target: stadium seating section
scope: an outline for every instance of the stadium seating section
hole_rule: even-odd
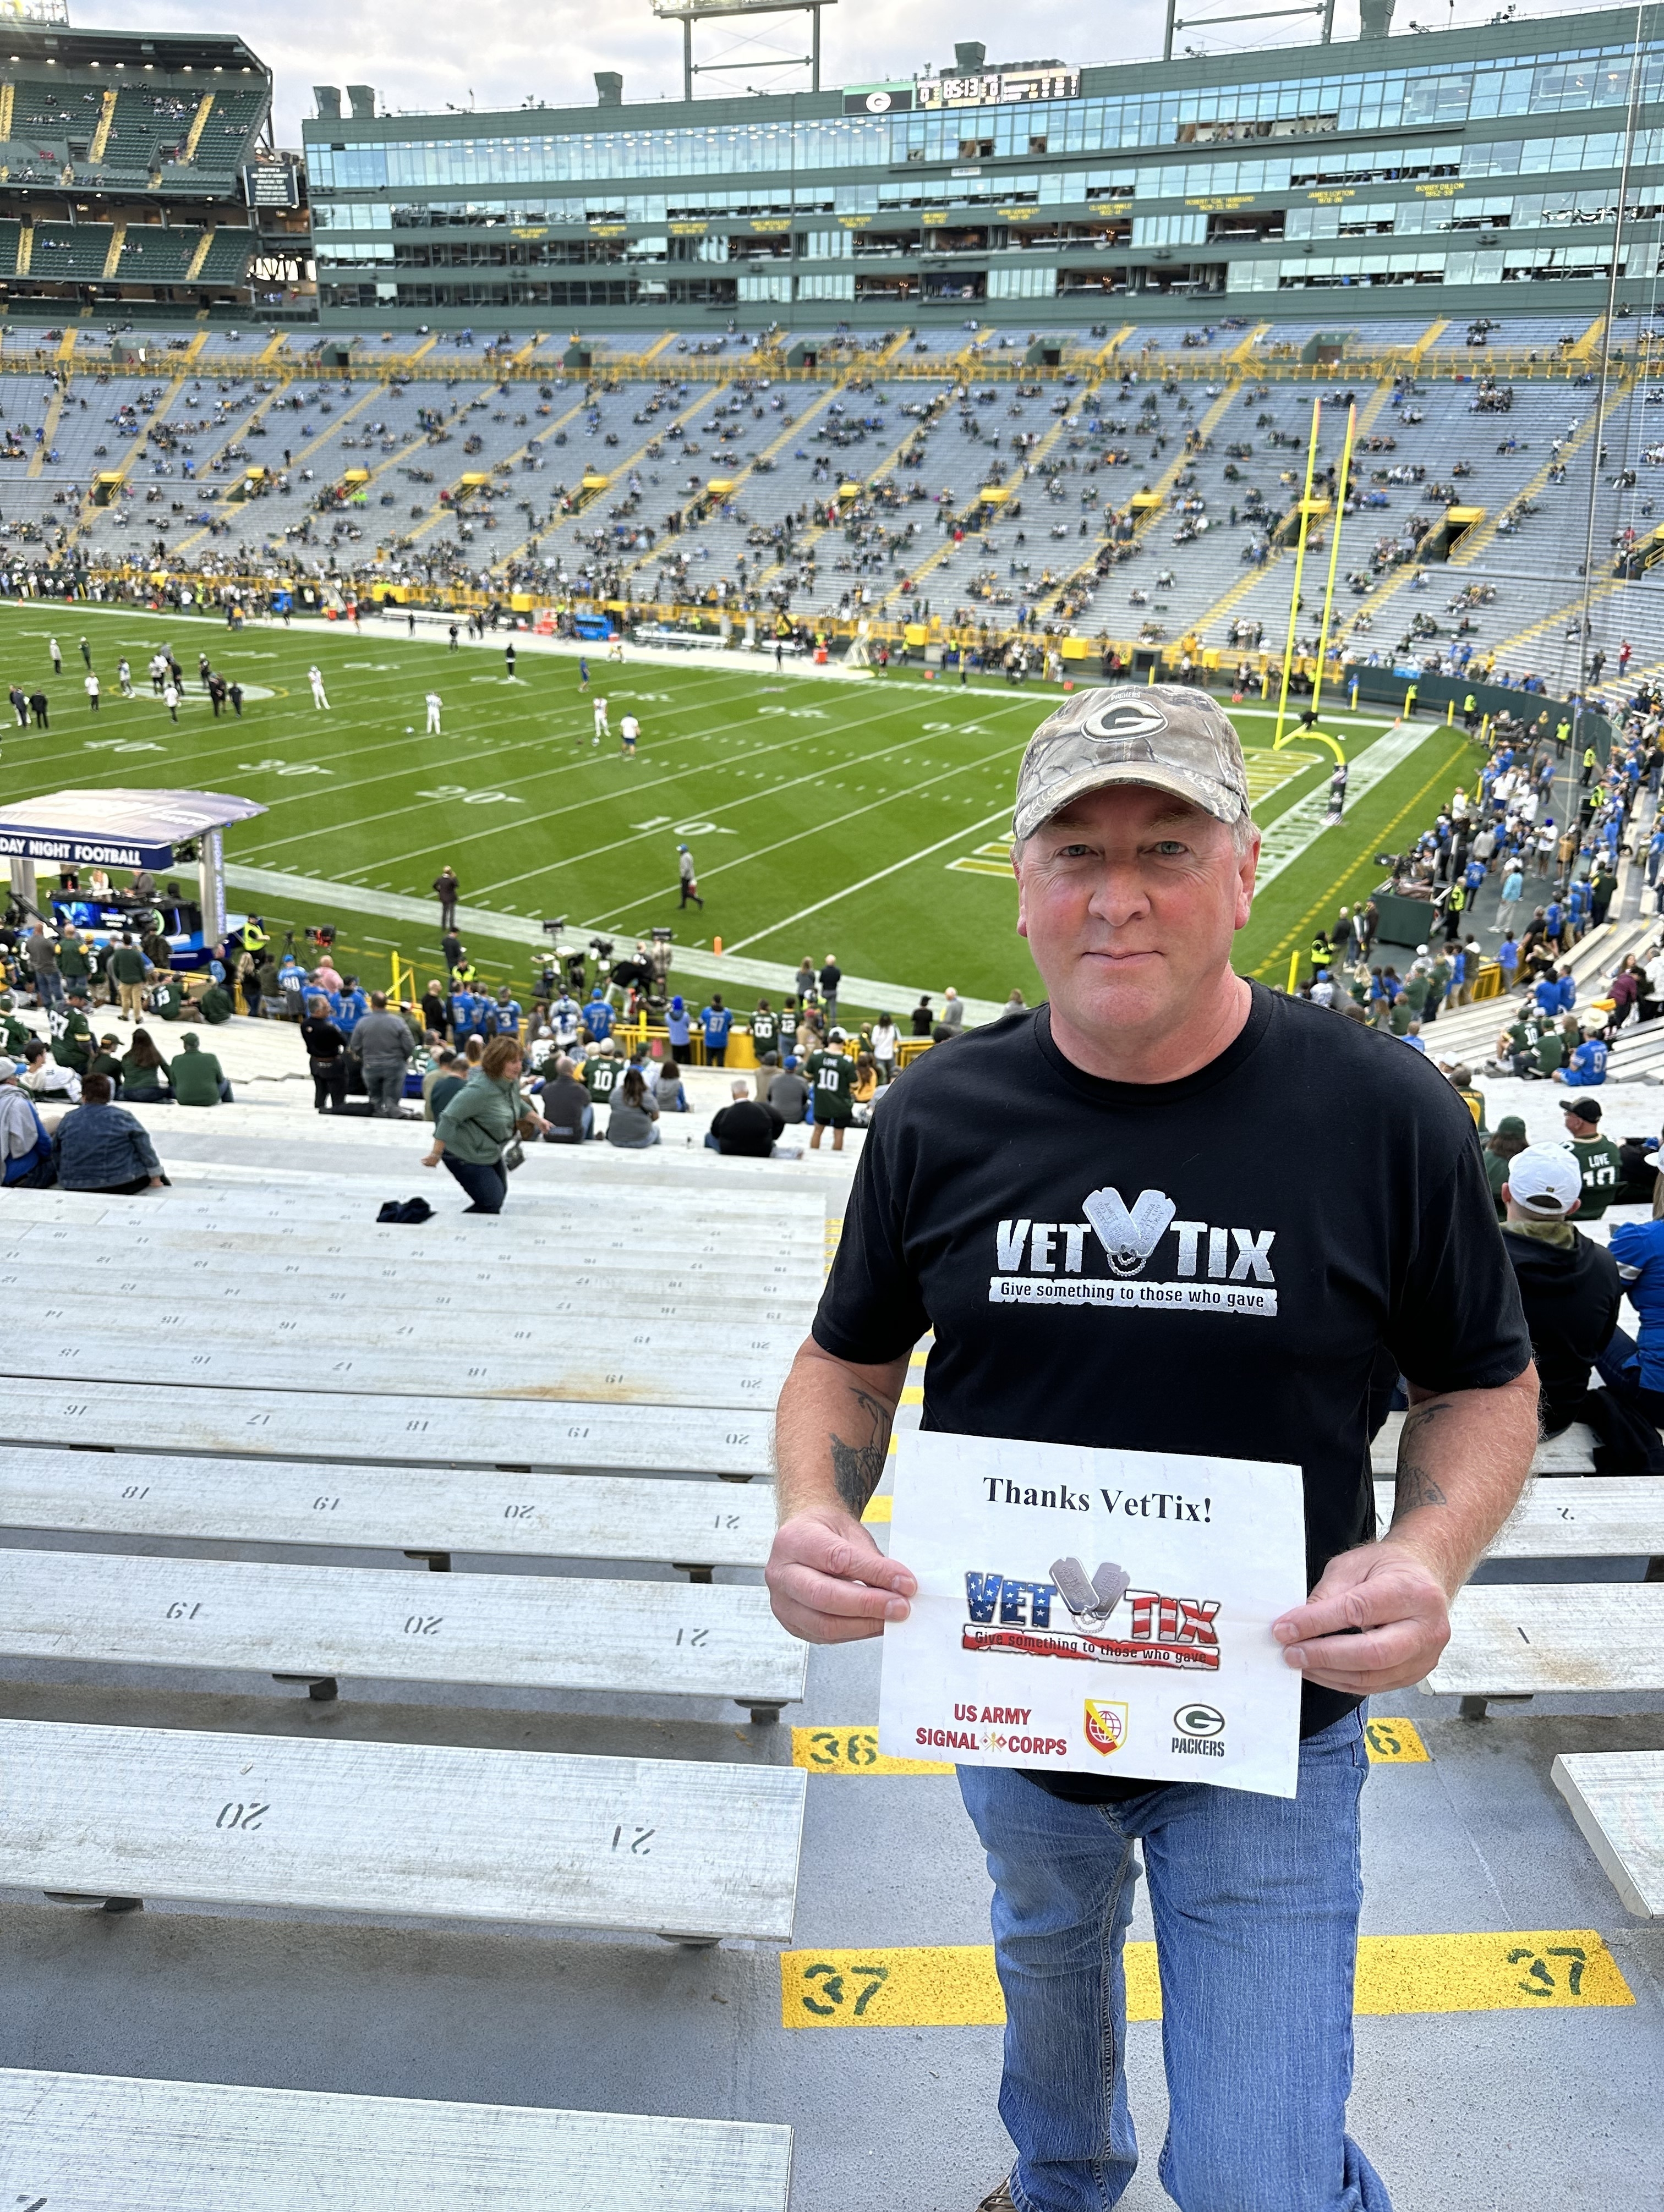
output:
[[[314,2173],[378,2207],[433,2160],[508,2212],[562,2191],[642,2212],[671,2190],[695,2212],[785,2212],[792,2121],[820,2142],[828,2098],[811,2030],[845,2026],[864,2124],[886,2121],[903,2069],[912,2135],[881,2136],[887,2167],[916,2154],[917,2108],[972,2033],[982,2072],[950,2187],[974,2203],[967,2160],[1004,2154],[991,2104],[998,2000],[962,1995],[984,1907],[980,1859],[939,1769],[835,1781],[876,1766],[871,1652],[810,1656],[776,1627],[759,1580],[771,1529],[771,1405],[813,1315],[861,1144],[784,1165],[723,1160],[698,1144],[724,1084],[701,1073],[694,1114],[653,1155],[533,1148],[485,1243],[399,1123],[316,1121],[295,1030],[240,1019],[215,1034],[239,1100],[210,1114],[143,1107],[174,1184],[141,1201],[14,1189],[0,1206],[0,1862],[17,1948],[10,2002],[37,2020],[57,1977],[119,2004],[138,1985],[137,1905],[182,1936],[146,1992],[201,2079],[133,2079],[149,2056],[65,2074],[52,2038],[0,2078],[0,2176],[23,2202],[97,2202],[101,2169],[183,2203],[211,2149],[213,2185],[301,2203]],[[0,339],[0,564],[23,574],[64,527],[94,562],[244,578],[321,566],[436,593],[450,584],[771,610],[824,622],[926,620],[1252,659],[1282,653],[1314,389],[1325,398],[1319,465],[1335,465],[1354,403],[1358,507],[1344,525],[1337,614],[1356,654],[1397,666],[1463,645],[1557,691],[1576,675],[1588,487],[1596,479],[1593,646],[1664,678],[1664,566],[1625,581],[1613,564],[1663,521],[1664,383],[1640,368],[1632,319],[1597,423],[1597,328],[1541,311],[1503,317],[1478,349],[1461,328],[1405,313],[1349,322],[1345,356],[1315,386],[1300,353],[1333,317],[1272,325],[1043,333],[1054,361],[955,332],[852,346],[828,327],[810,380],[699,337],[593,341],[587,373],[561,336],[510,342],[513,377],[453,337],[357,340],[348,378],[320,374],[317,335],[158,325],[116,340],[148,358],[107,374],[108,334],[88,320],[62,346],[15,324]],[[1553,2068],[1605,2080],[1633,2130],[1631,2017],[1656,2025],[1633,1918],[1664,1917],[1664,1754],[1641,1746],[1664,1682],[1664,1485],[1599,1478],[1586,1428],[1545,1442],[1536,1487],[1454,1610],[1452,1643],[1427,1686],[1385,1701],[1368,1817],[1387,1978],[1425,1974],[1382,2037],[1361,2026],[1362,2137],[1411,2108],[1458,2161],[1474,2106]],[[443,1953],[470,2044],[465,2104],[351,2094],[433,2081],[416,2057],[290,2064],[326,1917],[330,1973],[372,2045],[412,1960]],[[247,233],[130,224],[119,241],[122,280],[238,282]],[[113,225],[0,224],[0,267],[97,281],[117,243]],[[196,110],[122,92],[103,158],[142,168],[190,132]],[[1585,994],[1649,934],[1635,872],[1572,965]],[[224,1922],[262,1962],[259,2021],[192,2013],[198,1987],[244,1971]],[[13,125],[65,139],[87,128],[43,87],[18,86]],[[1436,1050],[1487,1054],[1498,1023],[1494,1003],[1441,1015]],[[565,2111],[568,2075],[616,2045],[606,2111]],[[1613,1079],[1664,1077],[1664,1046],[1638,1032],[1613,1053]],[[195,159],[226,161],[244,110],[216,95]],[[1471,2034],[1468,2012],[1530,2009],[1529,2045]],[[668,2080],[640,2057],[672,2041],[692,2069],[720,2045],[720,2076]],[[1450,1947],[1490,1942],[1495,1994],[1472,1998]],[[375,1218],[421,1182],[439,1212],[418,1231]],[[1309,555],[1298,641],[1311,644],[1327,557]],[[1430,2063],[1454,2052],[1455,2120],[1426,2089]],[[801,1919],[806,1942],[884,1941],[883,1953],[785,1950]],[[509,2035],[536,2046],[535,2069],[498,2078]],[[1153,2033],[1132,2051],[1143,2096],[1160,2067]],[[637,2109],[769,2115],[670,2124]],[[921,1346],[899,1421],[921,1420]],[[1385,1510],[1397,1421],[1374,1450]],[[1463,2177],[1429,2206],[1490,2202]]]

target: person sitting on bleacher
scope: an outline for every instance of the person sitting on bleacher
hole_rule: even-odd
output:
[[[81,1079],[76,1071],[48,1056],[46,1047],[40,1040],[33,1040],[24,1047],[24,1072],[20,1079],[21,1087],[34,1098],[44,1103],[78,1103],[81,1097]]]
[[[564,1054],[555,1060],[552,1077],[546,1078],[539,1091],[540,1109],[547,1126],[547,1141],[561,1144],[581,1143],[593,1133],[595,1109],[586,1088],[577,1079],[575,1063]]]
[[[48,1188],[56,1182],[56,1169],[51,1137],[27,1096],[17,1086],[18,1064],[9,1059],[0,1059],[0,1182],[6,1187]]]
[[[201,1051],[198,1036],[192,1030],[182,1033],[180,1053],[174,1057],[168,1070],[174,1101],[183,1106],[210,1107],[234,1102],[232,1090],[216,1056]]]
[[[230,994],[222,983],[215,979],[201,994],[196,1004],[196,1011],[200,1018],[210,1025],[218,1025],[229,1019],[235,1010],[235,1005]]]
[[[657,1110],[649,1095],[646,1081],[637,1067],[628,1067],[614,1096],[608,1120],[606,1140],[616,1147],[643,1150],[661,1143],[661,1133],[657,1127]]]
[[[1657,1430],[1664,1422],[1664,1218],[1614,1224],[1608,1238],[1608,1252],[1640,1322],[1638,1340],[1615,1328],[1596,1363],[1607,1391],[1592,1395],[1591,1405],[1601,1395],[1610,1395],[1631,1409],[1647,1426],[1649,1444],[1658,1445]],[[1664,1453],[1637,1468],[1602,1465],[1597,1450],[1597,1472],[1664,1472]]]
[[[133,1113],[112,1103],[112,1087],[107,1076],[89,1073],[83,1083],[82,1104],[63,1116],[52,1139],[59,1188],[106,1194],[133,1194],[161,1186],[166,1179],[147,1131]]]
[[[121,1062],[121,1093],[127,1101],[161,1101],[168,1097],[168,1065],[146,1030],[141,1029],[134,1030],[129,1048]]]
[[[784,1119],[777,1109],[749,1096],[747,1083],[738,1079],[731,1085],[732,1103],[718,1110],[704,1140],[705,1147],[728,1157],[769,1158],[785,1127]]]
[[[1580,1211],[1583,1188],[1578,1164],[1563,1146],[1524,1147],[1509,1160],[1502,1192],[1505,1212],[1504,1245],[1518,1281],[1541,1388],[1541,1420],[1546,1433],[1557,1433],[1575,1419],[1583,1419],[1592,1368],[1606,1350],[1617,1323],[1623,1290],[1617,1264],[1607,1249],[1576,1232],[1570,1218]]]

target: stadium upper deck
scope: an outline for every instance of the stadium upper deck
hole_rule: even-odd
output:
[[[251,203],[271,200],[277,222],[301,197],[295,165],[264,158],[259,139],[271,111],[271,73],[240,38],[70,31],[65,26],[10,23],[0,42],[0,312],[66,319],[101,309],[117,320],[218,307],[247,308],[247,276],[259,240]],[[243,182],[250,171],[263,180],[259,188]]]
[[[1628,123],[1637,124],[1619,253],[1624,295],[1642,305],[1658,271],[1664,125],[1664,27],[1646,9],[1633,107],[1637,15],[1626,10],[1142,66],[1132,90],[1124,70],[1038,63],[803,95],[626,105],[607,91],[600,107],[422,117],[324,114],[305,125],[322,320],[335,325],[612,328],[647,331],[739,322],[816,327],[1077,322],[1189,319],[1204,300],[1259,314],[1323,310],[1314,293],[1419,286],[1446,312],[1468,315],[1494,306],[1498,286],[1553,284],[1551,313],[1604,306]]]

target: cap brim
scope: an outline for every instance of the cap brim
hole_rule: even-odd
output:
[[[1088,769],[1057,785],[1047,787],[1027,809],[1014,817],[1013,835],[1019,842],[1027,838],[1066,806],[1085,795],[1106,787],[1129,785],[1158,789],[1193,805],[1229,826],[1248,811],[1245,802],[1236,790],[1212,780],[1144,763],[1120,763]]]

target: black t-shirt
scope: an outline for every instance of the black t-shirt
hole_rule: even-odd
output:
[[[1303,1469],[1309,1582],[1333,1556],[1373,1537],[1370,1380],[1382,1347],[1408,1377],[1433,1390],[1502,1386],[1526,1369],[1531,1350],[1471,1116],[1437,1070],[1389,1037],[1255,985],[1248,1023],[1222,1055],[1180,1082],[1140,1086],[1097,1079],[1068,1063],[1052,1042],[1046,1006],[1004,1018],[916,1062],[869,1132],[813,1334],[832,1355],[868,1364],[895,1359],[933,1327],[922,1425],[942,1431],[1297,1463]],[[1302,1733],[1329,1726],[1357,1700],[1311,1683],[1303,1686]],[[1124,1781],[1045,1775],[1058,1795],[1103,1802],[1133,1794]]]
[[[768,1158],[773,1144],[784,1129],[784,1116],[765,1103],[749,1099],[739,1100],[719,1110],[712,1118],[711,1133],[716,1139],[719,1152],[726,1155]]]

